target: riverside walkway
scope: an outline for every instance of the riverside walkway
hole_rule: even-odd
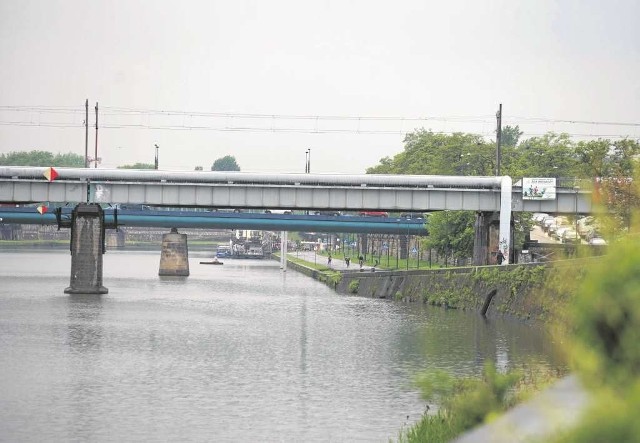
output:
[[[588,405],[589,395],[583,388],[575,375],[571,375],[559,381],[527,402],[518,405],[491,423],[476,428],[464,434],[453,442],[460,443],[477,443],[481,442],[504,443],[547,441],[563,430],[567,430],[578,421]]]
[[[339,259],[332,256],[331,264],[329,265],[327,255],[318,254],[314,251],[293,251],[288,253],[289,257],[295,258],[319,265],[323,265],[337,271],[358,271],[360,268],[357,255],[352,256],[349,267],[343,259]],[[370,264],[362,267],[363,271],[371,271],[372,267]],[[377,272],[379,268],[375,268]]]

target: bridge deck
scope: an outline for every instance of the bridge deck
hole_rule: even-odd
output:
[[[48,168],[0,167],[0,203],[76,203],[88,201],[102,203],[142,204],[171,207],[241,208],[246,209],[336,210],[407,211],[466,210],[493,212],[501,210],[501,188],[505,177],[417,176],[393,175],[270,174],[258,174],[235,172],[179,172],[58,168],[58,178],[50,182],[43,176]],[[574,188],[558,188],[554,200],[523,200],[521,187],[514,186],[511,195],[511,211],[522,211],[558,213],[592,213],[591,194],[589,190]]]

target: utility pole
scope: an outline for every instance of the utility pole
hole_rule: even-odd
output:
[[[85,102],[85,155],[85,168],[89,168],[88,151],[88,99],[86,99]]]
[[[158,151],[159,153],[159,147],[156,143],[155,146],[155,165],[154,169],[157,170],[158,170],[159,162]]]
[[[496,115],[497,120],[496,145],[496,176],[500,176],[501,152],[501,134],[502,112],[502,104],[499,104],[499,109]]]
[[[311,149],[310,147],[307,151],[308,155],[307,158],[306,171],[304,172],[309,173],[310,173],[310,165],[311,153]]]
[[[95,127],[96,132],[95,139],[95,143],[94,168],[97,168],[98,160],[98,102],[96,102],[95,109],[96,118]]]

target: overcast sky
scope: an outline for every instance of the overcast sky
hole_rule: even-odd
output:
[[[585,0],[349,1],[293,0],[271,1],[0,0],[0,153],[34,149],[85,154],[84,102],[90,100],[89,150],[92,156],[95,143],[95,103],[99,102],[98,156],[102,158],[101,168],[154,160],[154,143],[159,145],[160,169],[192,170],[199,165],[208,170],[215,159],[228,154],[235,156],[243,171],[270,172],[304,172],[305,151],[310,148],[312,173],[362,173],[385,156],[392,156],[403,150],[403,134],[417,127],[447,132],[460,131],[479,133],[493,140],[499,102],[503,104],[503,124],[519,125],[528,137],[551,131],[574,133],[577,140],[599,135],[640,137],[640,2],[636,0]],[[626,125],[564,123],[558,120],[632,124]]]

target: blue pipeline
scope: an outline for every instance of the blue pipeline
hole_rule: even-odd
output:
[[[424,235],[427,233],[423,222],[416,220],[408,220],[396,218],[383,218],[336,216],[319,216],[241,213],[237,214],[202,212],[174,211],[134,211],[120,210],[117,214],[117,226],[146,227],[230,229],[285,231],[299,231],[351,233],[374,233]],[[55,225],[57,221],[54,212],[41,214],[31,207],[22,208],[0,208],[0,223],[31,224],[42,224]],[[114,212],[108,209],[105,213],[105,222],[112,225],[115,221]],[[71,208],[63,208],[62,219],[70,219]]]

